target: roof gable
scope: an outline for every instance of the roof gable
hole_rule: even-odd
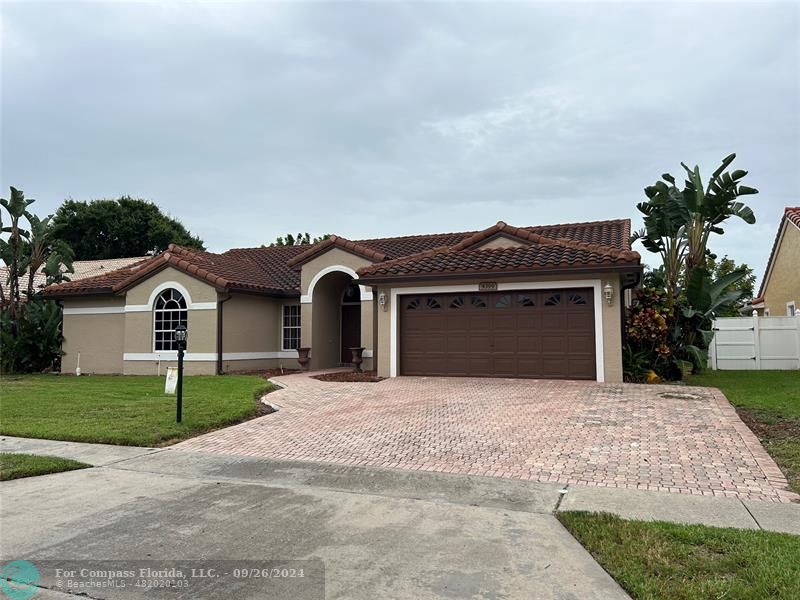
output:
[[[760,286],[758,296],[751,301],[751,304],[757,304],[764,301],[764,297],[769,280],[772,272],[772,268],[777,255],[779,253],[782,240],[788,227],[793,226],[800,231],[800,207],[786,207],[773,243],[767,263],[764,276]]]
[[[379,262],[385,260],[386,255],[381,252],[362,245],[356,242],[351,241],[336,235],[331,236],[312,246],[305,251],[288,261],[288,266],[295,268],[300,268],[303,264],[316,257],[334,248],[338,248],[372,262]]]

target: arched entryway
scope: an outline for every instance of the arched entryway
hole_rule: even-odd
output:
[[[330,368],[350,363],[351,359],[350,347],[361,346],[361,295],[359,286],[354,283],[354,279],[349,273],[341,271],[331,271],[316,281],[311,295],[312,313],[311,368],[316,369]]]

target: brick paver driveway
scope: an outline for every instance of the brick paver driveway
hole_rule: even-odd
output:
[[[514,478],[546,482],[644,489],[781,502],[798,498],[789,491],[785,478],[720,392],[709,388],[501,379],[401,377],[376,383],[324,383],[302,374],[273,379],[287,388],[272,393],[266,399],[280,408],[278,412],[183,442],[177,448],[208,452]]]

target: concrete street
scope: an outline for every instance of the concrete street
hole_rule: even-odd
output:
[[[91,598],[262,598],[267,597],[320,598],[322,580],[327,598],[627,598],[619,587],[553,517],[555,509],[606,510],[623,516],[800,533],[800,505],[532,482],[496,478],[406,471],[199,453],[173,449],[130,448],[5,437],[0,449],[77,458],[98,466],[91,469],[6,482],[0,487],[3,561],[22,558],[43,565],[41,587],[57,590],[54,568],[86,560],[206,560],[220,559],[265,560],[313,560],[324,565],[324,578],[312,563],[304,563],[312,575],[297,588],[268,587],[285,583],[260,580],[206,582],[184,590],[103,589],[87,592]],[[34,597],[65,597],[54,590]]]
[[[56,567],[68,568],[83,560],[200,560],[223,559],[263,560],[318,559],[324,563],[325,598],[626,598],[625,594],[555,519],[552,512],[559,498],[558,486],[459,476],[419,474],[208,455],[174,450],[111,449],[108,457],[91,445],[5,439],[3,450],[38,447],[40,453],[78,456],[105,466],[2,483],[2,560],[24,559],[43,566],[41,587],[57,590]],[[90,598],[320,598],[312,580],[305,587],[282,590],[265,580],[229,581],[181,590],[106,589],[88,591]],[[54,592],[37,597],[62,597]]]

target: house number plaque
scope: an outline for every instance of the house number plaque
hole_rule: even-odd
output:
[[[498,286],[497,287],[497,282],[480,282],[479,285],[479,291],[496,291]]]

